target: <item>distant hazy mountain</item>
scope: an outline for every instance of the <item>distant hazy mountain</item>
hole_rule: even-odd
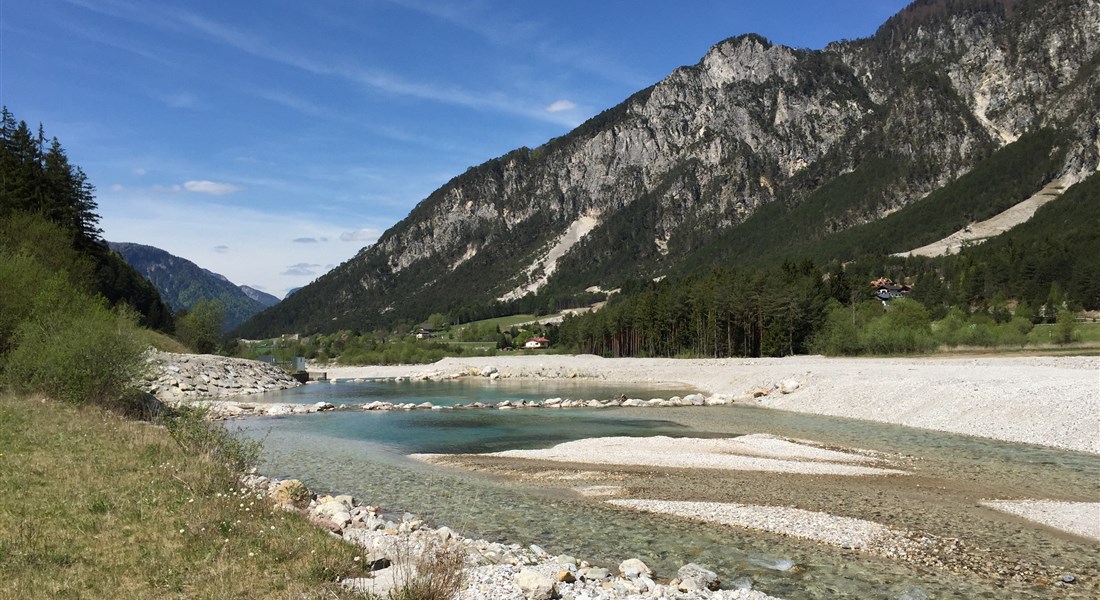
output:
[[[238,286],[247,296],[260,303],[265,308],[272,306],[279,303],[280,299],[270,294],[246,285]]]
[[[154,285],[166,303],[175,311],[188,309],[203,300],[218,301],[225,311],[222,330],[229,331],[270,305],[256,299],[223,276],[202,268],[190,261],[155,247],[131,243],[108,242],[109,247],[117,252],[133,267]],[[272,298],[277,304],[275,297],[247,288],[254,292]]]

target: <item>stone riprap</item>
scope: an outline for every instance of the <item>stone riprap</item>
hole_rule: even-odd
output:
[[[510,410],[523,409],[611,408],[618,407],[653,408],[730,405],[736,401],[757,398],[771,394],[787,394],[799,389],[799,382],[791,380],[756,386],[739,396],[716,394],[708,396],[696,393],[666,398],[643,399],[622,397],[608,400],[562,398],[558,397],[541,400],[458,403],[450,405],[438,405],[430,403],[399,403],[380,401],[358,404],[253,402],[217,399],[226,396],[253,394],[297,386],[298,382],[287,376],[275,379],[282,371],[267,364],[215,356],[160,354],[161,359],[158,372],[164,373],[149,382],[153,393],[162,401],[178,402],[187,400],[189,404],[206,408],[213,419],[225,419],[255,416],[275,416],[308,414],[334,410],[400,411],[427,410],[442,411],[480,409]],[[484,378],[495,381],[501,378],[530,378],[529,372],[501,372],[491,366],[450,372],[432,370],[410,376],[372,377],[369,381],[449,381],[469,377]],[[539,374],[539,378],[575,378],[589,375],[552,370]],[[364,383],[368,378],[330,378],[327,383],[351,382]],[[240,378],[243,373],[246,380],[232,382],[236,387],[226,386],[231,376]],[[197,377],[204,385],[200,388],[194,383]],[[222,361],[236,361],[228,365]],[[209,382],[217,382],[213,388]]]
[[[614,569],[593,565],[566,555],[552,556],[537,545],[505,544],[463,537],[446,527],[431,528],[413,514],[387,515],[380,509],[360,502],[350,495],[315,496],[298,480],[275,480],[253,473],[242,478],[242,492],[268,496],[283,510],[302,513],[314,523],[347,542],[362,548],[364,564],[369,565],[372,576],[343,580],[342,585],[349,590],[374,594],[383,597],[415,576],[414,566],[423,554],[443,550],[461,552],[464,565],[464,582],[456,600],[548,600],[555,597],[564,600],[645,600],[651,598],[678,600],[779,600],[762,592],[751,590],[751,579],[743,576],[736,580],[742,584],[737,589],[717,590],[719,575],[691,562],[666,579],[636,558],[625,559]]]
[[[152,352],[147,359],[151,367],[143,388],[167,404],[199,400],[258,394],[295,387],[301,384],[280,367],[256,361],[212,355],[202,355]]]

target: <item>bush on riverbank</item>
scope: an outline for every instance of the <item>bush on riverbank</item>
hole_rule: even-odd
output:
[[[81,290],[66,271],[53,271],[28,256],[0,251],[0,287],[6,291],[0,298],[0,380],[10,388],[28,393],[41,393],[56,399],[74,403],[89,402],[120,407],[130,398],[129,388],[142,374],[145,364],[142,356],[144,349],[134,313],[125,309],[111,310],[102,300]]]
[[[207,597],[212,598],[352,598],[336,582],[337,578],[364,575],[359,549],[334,539],[299,515],[273,509],[269,501],[240,488],[216,458],[182,453],[166,429],[128,420],[97,406],[68,404],[0,394],[0,597],[29,599],[66,597],[101,598]]]
[[[958,308],[951,309],[942,320],[932,321],[927,310],[919,303],[906,299],[892,300],[886,309],[876,300],[846,307],[834,302],[828,308],[825,323],[812,339],[810,347],[813,352],[829,355],[885,354],[890,355],[930,352],[940,347],[949,348],[969,347],[990,348],[1022,347],[1040,340],[1033,340],[1029,336],[1035,326],[1018,307],[1015,315],[1006,312],[1000,323],[988,313],[968,313]],[[1073,313],[1064,310],[1059,313],[1058,321],[1053,327],[1051,341],[1060,344],[1067,344],[1077,339]]]

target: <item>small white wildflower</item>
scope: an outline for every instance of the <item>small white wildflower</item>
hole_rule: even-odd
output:
[[[181,534],[183,534],[185,531],[185,529],[180,529],[179,532]]]

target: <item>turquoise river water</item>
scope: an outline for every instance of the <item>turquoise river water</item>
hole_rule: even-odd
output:
[[[352,494],[393,514],[408,511],[472,537],[511,543],[538,544],[551,553],[567,553],[614,568],[622,558],[639,557],[660,575],[671,578],[680,565],[693,560],[715,570],[727,583],[750,578],[756,589],[791,600],[829,598],[905,599],[938,598],[1087,598],[1097,589],[1091,580],[1100,574],[1100,546],[978,506],[980,499],[1038,498],[1100,502],[1100,456],[866,422],[733,405],[729,406],[656,409],[616,409],[416,411],[341,411],[302,416],[253,418],[238,423],[245,434],[264,440],[266,474],[303,479],[312,489]],[[406,457],[412,453],[481,453],[508,449],[548,447],[564,441],[601,436],[641,436],[724,437],[752,433],[767,433],[887,453],[913,475],[903,477],[855,479],[749,474],[698,476],[686,491],[652,476],[619,482],[628,487],[684,498],[795,506],[856,516],[961,539],[988,552],[991,560],[1027,561],[1075,574],[1082,584],[1064,587],[998,582],[987,577],[923,568],[774,535],[632,512],[583,497],[564,486],[531,485],[504,478],[429,465]],[[551,398],[667,397],[687,391],[582,382],[474,382],[373,382],[312,385],[264,396],[262,401],[364,403],[376,400],[441,404]]]

